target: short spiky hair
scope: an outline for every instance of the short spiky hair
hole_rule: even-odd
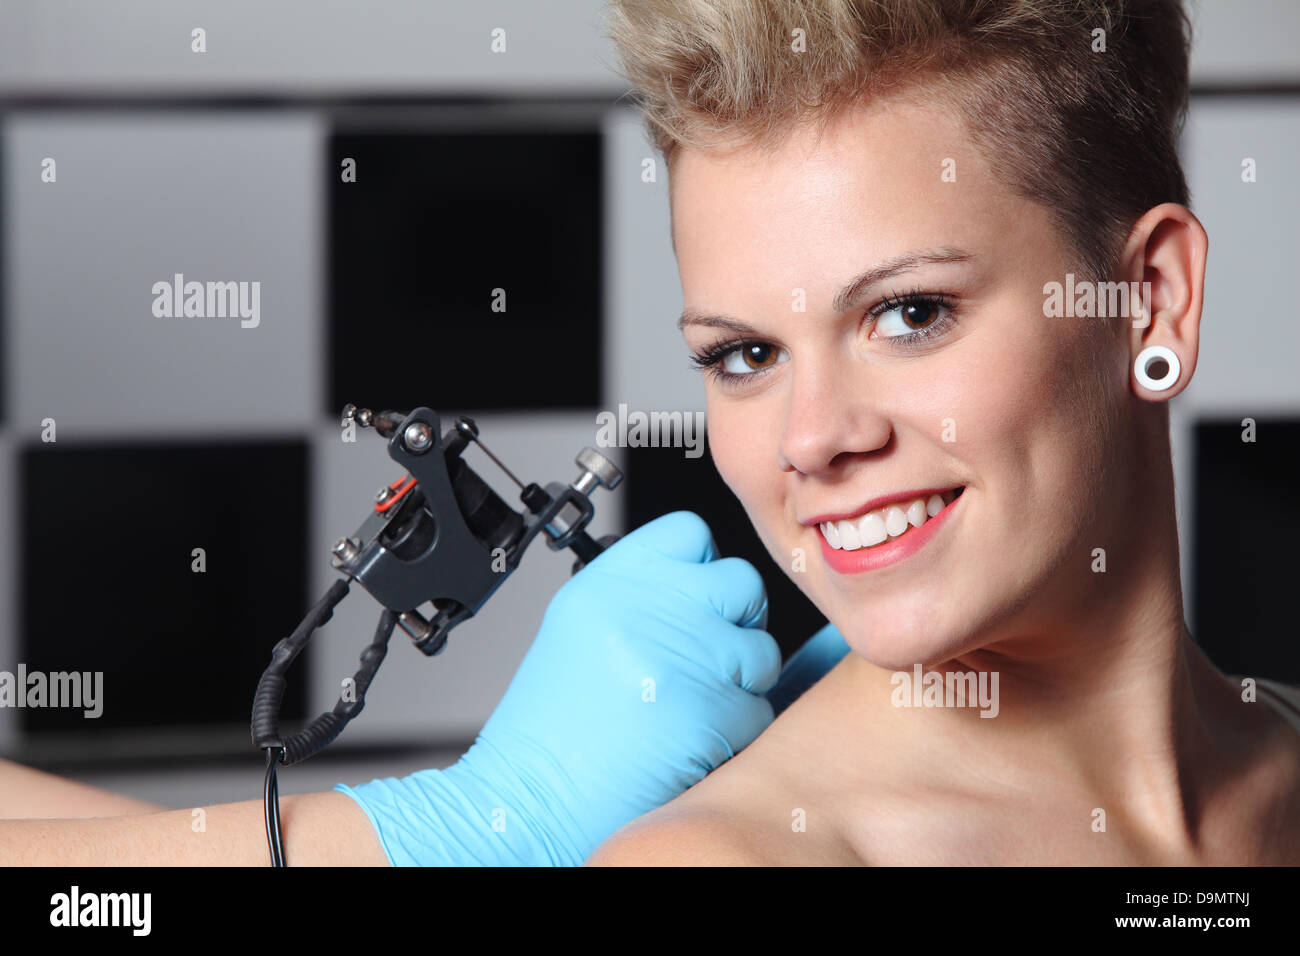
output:
[[[1100,280],[1109,277],[1132,223],[1146,210],[1165,201],[1188,205],[1188,191],[1176,147],[1186,113],[1191,28],[1180,0],[611,0],[606,21],[654,144],[671,167],[674,149],[776,144],[795,121],[828,120],[863,99],[904,90],[931,93],[956,106],[972,138],[1000,180],[1019,193],[1046,206],[1080,258],[1081,270]]]

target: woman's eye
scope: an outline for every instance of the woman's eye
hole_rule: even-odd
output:
[[[877,312],[871,337],[891,338],[925,330],[938,322],[947,306],[938,300],[930,299],[912,298]]]
[[[782,351],[771,344],[758,342],[751,342],[742,344],[727,353],[721,363],[724,370],[731,374],[745,375],[760,371],[786,360],[789,357],[781,357]]]

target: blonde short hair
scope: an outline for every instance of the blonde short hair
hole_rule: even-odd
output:
[[[1080,258],[1080,270],[1101,281],[1109,276],[1134,220],[1161,202],[1189,203],[1176,143],[1186,116],[1191,28],[1180,0],[610,0],[606,24],[652,140],[670,168],[678,146],[702,149],[776,145],[798,121],[828,122],[848,106],[895,91],[920,92],[956,106],[968,132],[1002,183],[1047,207]]]

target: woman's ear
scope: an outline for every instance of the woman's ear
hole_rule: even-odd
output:
[[[1142,291],[1139,302],[1133,303],[1130,334],[1130,384],[1137,396],[1148,401],[1163,401],[1184,390],[1196,367],[1208,245],[1207,233],[1195,215],[1183,205],[1166,202],[1147,211],[1133,226],[1120,262],[1120,278]],[[1152,346],[1172,350],[1179,366],[1176,380],[1158,391],[1143,383],[1134,364]],[[1147,352],[1142,366],[1151,368],[1157,379],[1162,368],[1158,352]]]

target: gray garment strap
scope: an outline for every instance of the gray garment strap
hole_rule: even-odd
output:
[[[1257,687],[1263,691],[1262,698],[1268,700],[1283,717],[1300,733],[1300,687],[1285,684],[1268,679],[1256,678]]]

